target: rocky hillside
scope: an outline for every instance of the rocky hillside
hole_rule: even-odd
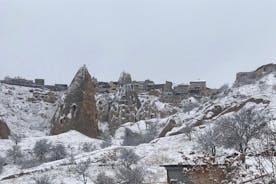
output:
[[[109,182],[119,183],[119,174],[126,162],[131,163],[127,170],[130,175],[138,171],[143,173],[143,183],[163,183],[167,180],[166,170],[159,165],[176,165],[180,164],[194,166],[210,163],[205,161],[209,159],[211,163],[220,164],[231,163],[232,171],[228,170],[225,176],[225,183],[235,182],[240,183],[267,183],[273,178],[274,170],[274,155],[275,141],[269,138],[274,136],[276,113],[276,79],[274,70],[249,83],[243,83],[224,90],[216,96],[199,98],[192,97],[181,102],[181,106],[176,107],[159,101],[159,97],[143,94],[137,94],[126,84],[122,84],[120,90],[113,94],[96,94],[97,115],[99,131],[99,136],[95,139],[87,137],[73,130],[58,135],[50,136],[51,119],[60,102],[47,100],[50,93],[53,99],[59,99],[64,102],[62,95],[45,90],[19,87],[0,84],[0,95],[1,99],[0,110],[1,119],[8,125],[11,133],[20,135],[24,138],[17,144],[14,139],[0,140],[1,157],[7,158],[4,163],[2,174],[0,174],[0,183],[30,184],[35,182],[34,178],[49,177],[53,183],[82,184],[85,175],[88,183],[98,184],[97,176],[104,173]],[[37,164],[27,167],[21,162],[14,162],[8,151],[14,145],[19,144],[25,160],[35,159],[34,149],[36,142],[43,139],[54,145],[63,144],[66,153],[61,159],[46,159],[42,162],[35,160]],[[73,97],[68,99],[73,101],[63,106],[68,111],[61,111],[59,118],[67,116],[72,109],[72,104],[76,103]],[[243,138],[231,142],[231,132],[236,133],[236,139],[240,134],[240,130],[244,130]],[[78,168],[88,162],[85,174],[79,172]],[[131,152],[131,160],[126,160],[125,152]],[[238,126],[237,132],[232,131]],[[224,141],[227,137],[229,141]]]

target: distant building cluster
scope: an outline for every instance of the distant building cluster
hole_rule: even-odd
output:
[[[132,89],[132,90],[138,94],[145,93],[149,93],[150,95],[161,96],[165,98],[180,98],[192,96],[196,96],[200,97],[205,96],[210,96],[218,93],[218,89],[212,89],[208,88],[205,81],[192,81],[188,84],[180,84],[174,87],[172,82],[168,81],[162,84],[155,84],[152,80],[138,81],[132,81],[130,75],[128,74],[124,74],[129,76],[125,77],[123,75],[122,79],[116,82],[112,81],[113,82],[99,82],[94,80],[97,93],[114,93],[118,91],[121,87],[125,85],[129,85]],[[45,85],[45,79],[38,79],[30,80],[18,77],[13,78],[5,77],[5,79],[0,81],[2,83],[21,86],[39,88],[45,88],[54,91],[63,91],[68,89],[68,85],[66,84]]]
[[[183,96],[210,96],[217,93],[219,91],[216,89],[211,89],[207,87],[206,82],[207,81],[191,81],[190,84],[182,84],[175,86],[174,87],[172,82],[167,81],[163,84],[156,84],[152,81],[150,80],[147,80],[143,81],[133,81],[127,85],[131,85],[133,89],[137,94],[143,93],[147,93],[147,92],[154,95],[170,96],[174,97],[179,96],[185,97]],[[96,91],[99,93],[113,93],[117,91],[120,87],[121,85],[123,85],[118,82],[97,82],[96,85]]]
[[[30,80],[18,77],[13,78],[7,77],[5,77],[5,79],[0,81],[2,83],[8,84],[11,85],[15,85],[27,87],[41,88],[45,88],[54,91],[62,91],[67,90],[68,86],[67,84],[61,84],[49,85],[45,85],[45,81],[44,79],[40,79]]]

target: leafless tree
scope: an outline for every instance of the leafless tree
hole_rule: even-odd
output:
[[[76,166],[76,171],[77,173],[81,178],[84,184],[87,184],[89,175],[89,172],[88,171],[91,164],[91,161],[89,157],[86,161],[78,163]]]
[[[121,159],[123,164],[126,168],[130,168],[130,166],[137,163],[140,158],[132,149],[128,149],[126,150],[122,150],[119,158]]]
[[[7,157],[11,159],[13,163],[17,163],[19,161],[17,160],[23,157],[23,155],[21,149],[21,147],[17,145],[13,145],[11,149],[7,150]]]
[[[19,142],[21,142],[22,137],[16,134],[13,134],[11,135],[11,139],[17,146]]]
[[[240,113],[235,114],[231,117],[221,119],[218,123],[218,130],[221,130],[220,139],[220,144],[226,148],[234,148],[240,151],[241,154],[245,154],[248,148],[248,144],[249,142],[252,138],[260,136],[262,132],[267,125],[267,118],[263,116],[260,112],[255,111],[253,108],[245,109],[244,109],[239,112]]]
[[[144,179],[144,172],[142,168],[133,166],[138,162],[138,161],[140,158],[133,150],[129,149],[130,150],[122,150],[119,158],[122,160],[122,164],[117,171],[116,174],[117,183],[124,184],[141,184]]]
[[[52,184],[51,181],[52,180],[48,175],[45,175],[41,176],[37,176],[33,178],[34,182],[36,183],[34,184]]]
[[[46,156],[50,151],[52,146],[51,143],[47,143],[49,142],[45,139],[42,139],[42,140],[37,141],[33,149],[33,151],[35,155],[39,160],[40,161],[46,161]]]
[[[18,163],[18,164],[21,168],[22,169],[27,169],[35,167],[41,164],[36,158],[23,158],[25,159],[20,159]]]
[[[52,145],[51,152],[51,160],[59,160],[64,159],[67,155],[66,149],[65,149],[64,145],[60,144],[58,144],[53,146]]]
[[[0,175],[2,173],[4,164],[5,164],[5,160],[1,157],[0,158]]]
[[[117,182],[113,179],[105,174],[105,173],[102,172],[98,174],[96,180],[93,182],[96,184],[117,184]]]
[[[204,132],[203,134],[199,135],[197,141],[201,149],[206,152],[210,154],[214,157],[216,156],[216,150],[219,145],[219,135],[217,131],[216,133],[217,127],[212,128],[214,129],[209,129]]]
[[[94,143],[84,143],[82,147],[82,150],[85,152],[91,152],[96,150],[96,147],[92,144]]]
[[[192,133],[194,130],[192,126],[191,125],[187,125],[182,131],[189,139],[190,142],[192,139]]]
[[[117,183],[124,184],[141,184],[143,182],[145,174],[143,169],[139,167],[131,168],[124,167],[120,167],[117,171],[116,175]]]

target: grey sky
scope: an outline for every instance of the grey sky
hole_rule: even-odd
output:
[[[77,69],[84,64],[88,66],[90,73],[103,81],[117,80],[121,71],[131,72],[133,78],[139,80],[152,79],[157,82],[168,80],[178,83],[186,83],[191,80],[205,79],[211,87],[218,87],[224,83],[233,82],[236,72],[252,70],[261,65],[270,62],[276,54],[276,0],[98,0],[0,0],[0,79],[7,75],[14,76],[20,76],[28,78],[45,78],[47,83],[69,83]]]

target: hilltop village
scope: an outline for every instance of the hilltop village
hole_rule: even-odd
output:
[[[208,87],[206,81],[192,81],[188,84],[173,85],[173,82],[167,81],[162,84],[156,84],[153,80],[138,81],[132,80],[130,73],[122,72],[119,80],[115,81],[107,82],[99,81],[98,82],[96,78],[92,78],[95,86],[95,89],[98,94],[115,93],[123,86],[127,86],[131,88],[135,93],[140,94],[147,93],[150,95],[161,97],[164,101],[169,102],[180,101],[191,96],[196,97],[212,96],[218,93],[218,89],[212,89]],[[12,78],[10,77],[5,77],[5,79],[0,81],[2,83],[13,85],[29,87],[38,88],[48,89],[52,91],[64,91],[68,89],[68,85],[64,84],[46,85],[45,83],[45,79],[36,79],[32,80],[19,77]]]

